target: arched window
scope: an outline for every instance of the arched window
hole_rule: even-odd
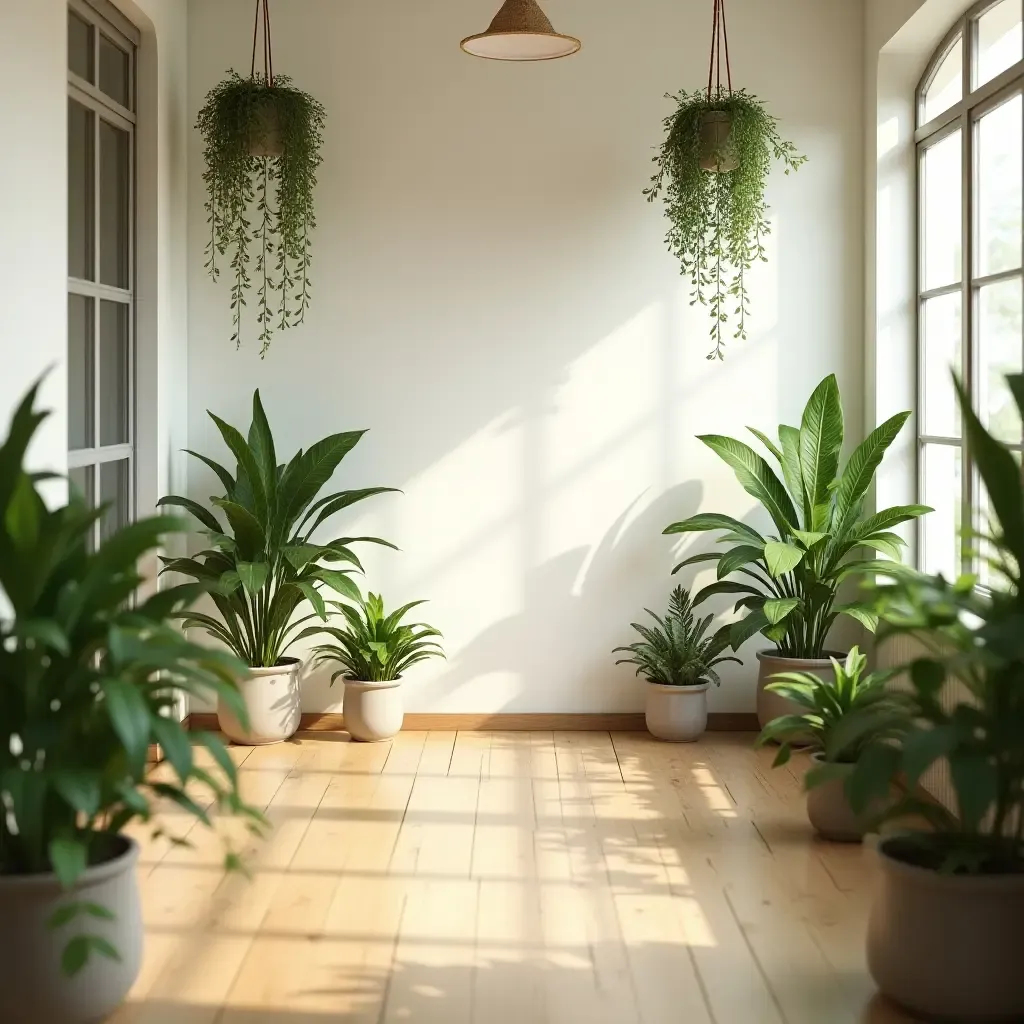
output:
[[[952,577],[962,570],[986,573],[960,535],[962,515],[979,525],[985,522],[985,498],[966,449],[949,372],[951,365],[966,383],[984,423],[1021,456],[1022,425],[1004,381],[1005,374],[1024,370],[1022,193],[1024,189],[1024,33],[1022,29],[1022,0],[985,0],[970,9],[947,36],[928,67],[917,95],[918,204],[919,214],[918,255],[919,328],[918,333],[919,492],[921,500],[936,510],[921,522],[920,568]]]

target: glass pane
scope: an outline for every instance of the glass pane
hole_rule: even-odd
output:
[[[961,132],[958,130],[926,150],[923,159],[924,208],[923,212],[924,288],[929,289],[957,282],[961,279],[962,228],[961,221]]]
[[[1022,143],[1022,98],[1019,94],[980,118],[978,125],[978,198],[978,273],[982,276],[1020,267],[1022,251]]]
[[[100,306],[100,349],[99,353],[100,373],[100,445],[111,445],[129,442],[129,409],[128,405],[129,385],[129,308],[126,304],[102,299]]]
[[[89,466],[69,469],[68,475],[71,492],[82,498],[89,507],[93,506],[95,501],[94,486],[94,466]]]
[[[100,128],[100,279],[102,283],[124,288],[129,288],[129,255],[130,151],[128,134],[101,119]]]
[[[68,445],[71,450],[92,447],[94,442],[94,299],[71,293],[68,297]]]
[[[925,445],[922,452],[923,464],[923,489],[924,503],[935,510],[920,519],[922,534],[922,570],[929,574],[941,574],[951,580],[959,577],[961,566],[959,529],[961,518],[961,453],[958,447],[943,445]]]
[[[95,222],[94,165],[94,113],[73,100],[68,101],[68,272],[70,276],[90,280],[94,278],[94,226]]]
[[[105,540],[117,530],[129,522],[129,460],[120,460],[113,462],[101,463],[100,468],[100,503],[109,506],[103,514],[100,525],[101,539]]]
[[[1021,60],[1024,55],[1024,36],[1022,32],[1022,13],[1021,0],[1003,0],[999,4],[987,11],[978,21],[977,29],[978,35],[977,62],[974,77],[974,88],[979,87]]]
[[[960,373],[962,365],[961,294],[957,292],[928,300],[924,303],[922,340],[924,433],[933,436],[960,437],[960,418],[951,377],[951,369]]]
[[[130,107],[130,94],[129,59],[128,54],[101,33],[99,45],[99,89],[115,101],[125,107]]]
[[[978,306],[979,392],[979,405],[983,418],[991,432],[1003,441],[1016,444],[1022,441],[1021,419],[1005,381],[1005,376],[1010,373],[1020,373],[1024,367],[1024,334],[1022,330],[1022,302],[1024,295],[1021,279],[1017,278],[985,286],[980,289]]]
[[[923,123],[926,123],[961,100],[963,89],[963,55],[962,38],[958,37],[948,53],[936,70],[925,92]]]
[[[68,69],[74,73],[90,82],[94,82],[92,26],[69,10],[68,15]]]

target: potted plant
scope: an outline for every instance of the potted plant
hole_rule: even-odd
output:
[[[215,282],[226,264],[231,280],[232,340],[240,346],[242,312],[251,283],[250,264],[254,260],[261,359],[267,354],[274,329],[284,329],[302,322],[310,301],[311,236],[315,225],[314,196],[317,169],[320,164],[325,112],[319,101],[293,86],[287,76],[274,76],[269,66],[261,76],[254,68],[249,78],[233,72],[209,92],[196,122],[204,143],[204,180],[207,192],[205,206],[209,227],[205,267]]]
[[[348,621],[344,628],[328,627],[323,631],[332,636],[337,643],[320,645],[313,650],[319,664],[333,662],[341,666],[331,677],[331,684],[341,675],[344,679],[343,713],[345,728],[354,740],[372,742],[389,739],[401,730],[404,714],[400,686],[404,673],[415,664],[433,657],[444,657],[441,647],[433,638],[441,638],[441,632],[425,624],[403,624],[402,619],[413,608],[425,602],[415,601],[387,614],[381,597],[372,593],[356,607],[338,603],[336,607]]]
[[[257,390],[253,397],[253,420],[246,437],[214,414],[209,413],[237,463],[235,475],[210,458],[189,451],[217,474],[225,494],[211,499],[212,507],[224,515],[223,523],[212,510],[189,498],[173,495],[162,498],[159,504],[183,507],[197,519],[212,546],[189,558],[164,559],[164,571],[192,577],[208,586],[217,616],[190,609],[181,616],[184,626],[204,629],[249,666],[249,675],[240,683],[248,721],[238,718],[234,704],[221,700],[217,714],[222,731],[236,742],[250,744],[281,742],[296,732],[300,718],[300,660],[286,655],[293,642],[318,633],[318,627],[302,627],[312,620],[328,621],[324,591],[358,602],[361,592],[349,576],[363,567],[352,546],[364,542],[395,546],[376,537],[338,537],[322,543],[313,539],[318,528],[336,513],[365,499],[395,488],[373,487],[318,495],[346,455],[355,447],[365,430],[334,434],[298,453],[285,465],[278,464],[273,435]]]
[[[989,587],[980,589],[972,575],[956,580],[910,576],[877,587],[881,639],[909,636],[922,653],[910,665],[907,679],[910,707],[901,743],[868,744],[862,751],[847,789],[855,809],[860,809],[899,778],[909,793],[886,817],[914,813],[925,827],[885,835],[877,847],[882,877],[871,912],[867,945],[869,969],[885,995],[922,1015],[974,1022],[1024,1020],[1024,975],[1019,966],[1024,945],[1024,597],[1021,590],[1021,568],[1024,564],[1024,497],[1016,456],[984,428],[957,382],[967,442],[988,497],[991,522],[975,537],[992,571]],[[946,765],[954,799],[949,807],[917,795],[922,776],[940,761]],[[865,713],[848,722],[836,740],[843,743],[873,729],[872,715]],[[1007,378],[1018,408],[1024,412],[1024,375]]]
[[[784,165],[786,175],[807,160],[779,134],[778,123],[756,96],[742,89],[733,91],[724,13],[724,0],[716,0],[708,88],[666,95],[677,107],[664,121],[665,138],[653,160],[658,167],[645,194],[651,203],[663,196],[669,227],[665,242],[693,284],[693,301],[708,306],[713,320],[710,332],[714,346],[707,359],[724,359],[724,332],[732,302],[738,319],[734,337],[745,340],[749,304],[746,275],[756,260],[766,261],[764,241],[770,230],[764,191],[773,160]],[[721,56],[724,49],[726,78],[724,86]]]
[[[155,801],[169,801],[207,826],[211,821],[201,787],[208,787],[215,806],[248,815],[254,829],[262,818],[241,801],[235,767],[218,735],[187,734],[177,718],[174,688],[201,695],[215,694],[244,714],[235,680],[242,667],[231,655],[193,645],[167,620],[197,596],[194,584],[172,588],[132,602],[142,579],[136,565],[179,524],[168,516],[142,520],[116,531],[92,552],[90,541],[101,509],[88,509],[79,499],[48,509],[37,488],[39,477],[22,469],[25,450],[45,415],[34,410],[35,387],[18,407],[0,452],[0,744],[0,969],[3,1020],[79,1024],[105,1019],[124,998],[140,970],[143,933],[135,868],[139,849],[125,829],[133,822],[150,820]],[[146,775],[147,751],[150,743],[161,745],[175,774]],[[194,760],[192,741],[204,746],[220,769],[208,772]]]
[[[830,680],[833,670],[826,646],[830,629],[840,615],[850,616],[871,630],[878,620],[865,600],[837,601],[841,583],[893,568],[893,562],[863,557],[871,549],[898,561],[904,541],[891,528],[931,511],[923,505],[895,506],[865,517],[862,504],[880,461],[911,413],[898,413],[871,432],[840,467],[844,428],[838,384],[831,374],[816,387],[804,410],[800,427],[780,425],[777,444],[760,431],[749,428],[780,466],[781,479],[763,457],[741,441],[715,434],[700,437],[735,473],[742,487],[762,504],[775,529],[766,534],[727,515],[703,513],[669,526],[664,533],[721,532],[720,542],[731,545],[726,551],[701,553],[680,562],[672,572],[692,563],[716,562],[718,578],[694,597],[695,606],[717,594],[740,595],[735,608],[748,613],[731,627],[731,644],[736,650],[753,635],[761,634],[775,646],[758,652],[757,712],[762,728],[777,717],[800,712],[800,708],[764,687],[771,676],[788,671],[812,671]]]
[[[615,662],[637,665],[636,676],[643,675],[648,682],[645,717],[648,730],[657,738],[674,742],[693,742],[702,735],[707,725],[707,692],[710,684],[721,685],[715,667],[728,660],[741,664],[737,658],[722,655],[729,642],[727,629],[722,629],[710,636],[706,635],[714,616],[696,621],[689,592],[679,585],[672,593],[668,612],[663,618],[645,608],[655,622],[655,627],[632,622],[632,627],[643,639],[630,645],[615,648],[613,653],[627,653],[631,656]]]
[[[757,746],[772,742],[781,744],[772,767],[782,766],[790,760],[792,746],[811,746],[813,767],[805,776],[808,817],[816,832],[826,839],[842,842],[860,842],[878,808],[855,814],[844,789],[861,751],[867,744],[885,741],[900,736],[906,720],[906,709],[901,697],[887,688],[892,672],[864,673],[868,660],[855,645],[843,662],[832,658],[833,677],[831,681],[809,672],[792,672],[777,674],[767,685],[766,690],[780,695],[801,708],[801,713],[786,715],[769,722],[758,737]],[[871,715],[872,728],[848,741],[834,741],[840,726],[852,716],[864,713]]]

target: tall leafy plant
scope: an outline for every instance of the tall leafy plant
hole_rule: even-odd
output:
[[[815,388],[804,410],[800,426],[780,425],[777,443],[755,428],[748,428],[778,464],[781,478],[761,455],[741,441],[721,435],[704,435],[699,438],[733,470],[744,490],[759,501],[775,528],[766,534],[728,515],[705,513],[668,526],[665,534],[717,532],[728,550],[697,554],[682,561],[672,571],[697,562],[716,562],[718,580],[696,594],[695,605],[717,594],[739,595],[735,608],[748,614],[732,626],[731,639],[734,649],[759,632],[778,647],[781,656],[821,659],[831,626],[839,616],[850,616],[872,630],[878,619],[864,599],[838,603],[839,588],[844,581],[861,579],[877,571],[892,571],[893,562],[867,557],[874,550],[898,561],[904,541],[891,528],[932,511],[924,505],[895,506],[865,517],[863,502],[880,462],[910,414],[898,413],[873,430],[840,467],[845,427],[836,376],[829,375]]]
[[[350,575],[363,567],[352,546],[363,542],[395,547],[378,537],[337,537],[324,543],[312,539],[319,527],[337,513],[372,496],[396,490],[387,486],[319,493],[366,431],[336,433],[295,454],[287,464],[278,464],[272,432],[257,389],[253,397],[253,417],[247,436],[211,412],[211,417],[236,462],[235,473],[206,456],[188,452],[216,472],[225,494],[211,498],[212,510],[187,497],[173,495],[162,498],[159,504],[183,507],[196,518],[212,546],[189,558],[165,559],[165,570],[189,576],[207,586],[220,618],[190,609],[183,617],[184,625],[204,629],[252,667],[274,667],[294,641],[317,633],[320,627],[302,627],[313,619],[328,620],[324,591],[358,603],[362,595]],[[296,618],[296,612],[307,607],[313,611]]]
[[[29,875],[54,871],[65,888],[73,887],[88,867],[118,854],[117,838],[131,822],[150,820],[156,800],[171,801],[187,814],[210,827],[209,804],[245,815],[257,831],[263,818],[242,800],[234,764],[216,733],[186,733],[176,714],[175,688],[205,698],[222,698],[244,721],[245,711],[236,681],[244,668],[231,654],[191,644],[169,620],[194,602],[202,588],[187,583],[132,602],[142,580],[136,564],[183,523],[167,516],[140,520],[113,533],[93,552],[90,541],[102,509],[89,509],[78,499],[52,509],[43,502],[36,477],[22,469],[26,448],[47,414],[35,410],[36,386],[19,405],[0,451],[0,632],[0,874]],[[88,929],[90,919],[112,916],[110,908],[73,900],[61,909],[53,924],[66,939],[64,967],[75,974],[93,953],[117,959],[118,951]],[[149,744],[161,744],[175,775],[148,776],[145,761]],[[219,769],[209,772],[193,755],[193,741],[206,749]],[[238,866],[231,854],[227,866]]]
[[[248,79],[233,71],[208,93],[196,124],[203,137],[207,197],[205,205],[209,227],[205,267],[215,282],[226,264],[231,279],[232,341],[241,344],[243,310],[251,284],[250,263],[255,258],[260,355],[265,357],[274,330],[301,324],[310,302],[311,235],[315,226],[314,192],[322,145],[326,110],[317,100],[291,85],[289,77],[253,74]]]

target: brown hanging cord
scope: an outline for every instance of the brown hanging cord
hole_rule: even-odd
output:
[[[730,95],[732,94],[731,66],[725,17],[725,0],[714,0],[713,32],[709,70],[708,91],[708,100],[712,100],[713,86],[716,82],[717,94],[722,95],[722,51],[724,47],[727,89]]]
[[[271,45],[271,34],[269,12],[269,0],[256,0],[251,67],[250,77],[255,80],[257,43],[262,9],[263,37],[264,77],[266,86],[273,86],[272,52]]]

